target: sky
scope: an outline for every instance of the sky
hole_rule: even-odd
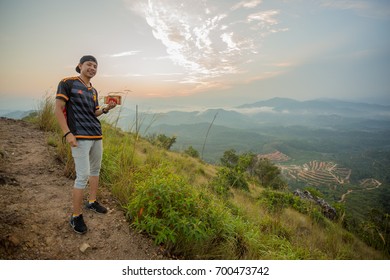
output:
[[[386,104],[390,104],[390,0],[282,0],[278,1],[256,0],[239,1],[223,0],[189,0],[185,1],[169,0],[69,0],[65,1],[47,0],[0,0],[0,109],[29,109],[46,95],[55,95],[58,83],[62,78],[79,75],[74,70],[81,56],[88,54],[94,55],[98,61],[98,72],[91,82],[102,97],[112,92],[126,93],[126,104],[138,104],[144,108],[170,107],[180,109],[235,106],[276,97],[283,97],[304,100],[328,98]]]

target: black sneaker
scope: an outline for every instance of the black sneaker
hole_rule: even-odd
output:
[[[86,208],[88,209],[97,212],[95,213],[103,214],[107,213],[107,209],[101,205],[96,201],[92,203],[88,203],[87,201]]]
[[[79,216],[73,217],[73,215],[72,215],[70,220],[70,224],[76,233],[83,234],[87,232],[87,227],[83,219],[83,215],[81,213]]]

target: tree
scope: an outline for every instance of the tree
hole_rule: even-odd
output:
[[[240,170],[248,172],[250,175],[254,175],[252,173],[254,166],[256,162],[256,155],[250,152],[248,152],[239,156],[238,162],[237,164]]]
[[[226,167],[231,168],[235,167],[238,163],[239,157],[234,149],[230,149],[230,150],[225,151],[221,159],[220,158],[221,165]]]
[[[249,189],[245,174],[246,172],[247,164],[248,160],[246,159],[246,155],[240,155],[242,156],[237,155],[234,149],[229,150],[225,151],[223,156],[220,160],[223,166],[218,172],[218,180],[219,184],[224,185],[225,188],[239,188],[244,190],[249,191]]]
[[[176,136],[169,137],[163,134],[156,135],[154,134],[148,137],[149,141],[154,145],[156,145],[165,149],[169,150],[176,141]]]
[[[254,166],[254,170],[253,171],[255,176],[259,181],[261,185],[275,189],[285,189],[287,188],[287,184],[281,177],[281,173],[278,167],[273,164],[270,160],[265,158],[260,158],[262,159],[257,160]]]
[[[186,154],[194,158],[199,158],[199,152],[191,146],[190,146],[183,152]]]

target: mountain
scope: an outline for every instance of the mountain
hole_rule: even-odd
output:
[[[274,98],[269,100],[256,102],[251,104],[245,104],[237,107],[238,109],[257,108],[272,108],[272,111],[286,114],[323,115],[336,115],[348,117],[363,118],[361,117],[378,118],[390,118],[390,106],[364,103],[359,103],[344,101],[329,99],[302,101],[297,101],[292,99],[282,98]],[[263,109],[262,113],[264,113]]]
[[[0,110],[0,117],[3,117],[13,119],[22,119],[27,116],[33,112],[35,112],[35,110],[22,111],[20,110],[15,111],[9,110]]]
[[[161,125],[178,125],[206,123],[210,124],[216,115],[214,124],[237,129],[249,129],[258,130],[266,126],[292,126],[296,125],[314,128],[321,128],[351,130],[355,129],[360,130],[371,130],[372,126],[376,128],[386,129],[389,125],[390,119],[390,106],[372,104],[348,102],[328,99],[318,100],[300,101],[284,98],[275,98],[250,104],[246,104],[232,108],[209,109],[204,111],[193,111],[189,112],[181,111],[173,111],[162,113],[153,114],[146,112],[141,113],[144,123],[154,127]],[[129,122],[127,118],[123,118],[123,122],[127,123]],[[135,120],[135,115],[132,115],[132,119]]]

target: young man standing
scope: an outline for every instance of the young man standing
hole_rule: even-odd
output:
[[[56,96],[55,111],[55,115],[64,134],[63,136],[70,145],[75,164],[76,174],[76,178],[72,192],[73,208],[73,213],[70,219],[70,224],[75,232],[82,234],[87,233],[87,227],[84,221],[82,213],[83,190],[87,187],[88,180],[90,189],[89,198],[86,208],[101,214],[107,213],[107,209],[98,203],[96,199],[103,151],[102,142],[102,131],[100,122],[97,117],[115,107],[116,103],[112,102],[102,109],[98,103],[98,94],[96,90],[92,85],[90,81],[96,74],[98,65],[96,58],[90,55],[86,55],[81,58],[75,70],[81,75],[75,77],[65,78],[59,83]]]

